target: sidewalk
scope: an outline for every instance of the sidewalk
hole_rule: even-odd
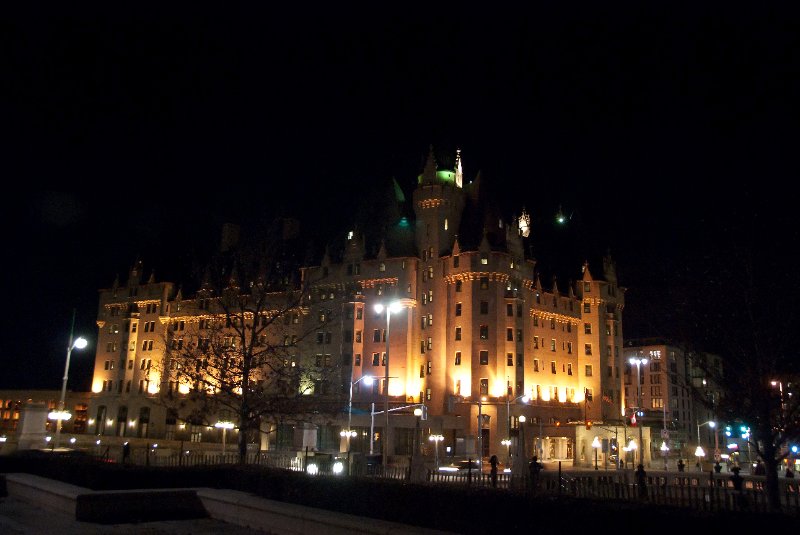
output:
[[[42,535],[46,534],[73,535],[119,534],[156,535],[265,535],[269,532],[246,528],[214,519],[202,519],[167,521],[104,525],[77,521],[74,516],[52,511],[44,511],[39,507],[10,496],[5,498],[0,498],[0,532],[7,535],[28,534]]]

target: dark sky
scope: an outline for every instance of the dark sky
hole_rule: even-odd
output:
[[[797,14],[774,6],[744,10],[693,7],[601,9],[577,5],[477,14],[425,10],[386,17],[386,13],[244,11],[62,14],[9,16],[0,23],[2,95],[0,99],[0,150],[5,180],[5,280],[10,291],[2,333],[0,387],[60,387],[72,309],[77,308],[77,332],[94,339],[98,289],[109,286],[118,272],[123,277],[137,256],[159,277],[179,277],[183,262],[199,247],[216,241],[220,223],[255,219],[280,207],[297,211],[305,221],[341,221],[341,210],[375,181],[392,175],[409,191],[429,147],[461,149],[468,179],[479,171],[498,193],[510,216],[525,206],[534,218],[533,243],[537,260],[571,269],[564,278],[578,278],[581,261],[610,249],[628,293],[626,332],[633,336],[673,334],[668,297],[700,288],[703,281],[684,277],[713,242],[734,241],[742,230],[768,231],[771,254],[795,271],[799,75]],[[72,354],[70,388],[88,388],[92,363],[93,350]],[[551,222],[559,206],[572,218],[566,228],[555,228]]]

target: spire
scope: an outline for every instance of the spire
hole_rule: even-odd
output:
[[[119,274],[117,273],[114,280],[112,284],[112,289],[116,289],[119,288],[120,285]]]
[[[456,233],[454,240],[453,248],[452,253],[455,256],[460,254],[460,245],[458,240],[458,236]]]
[[[183,300],[182,289],[182,288],[183,287],[179,286],[175,297],[175,301],[178,302],[182,301]]]
[[[583,275],[582,280],[587,282],[592,281],[593,281],[593,278],[589,270],[589,265],[588,261],[585,261],[583,267]]]
[[[484,225],[483,230],[483,234],[481,242],[478,250],[482,253],[487,253],[491,250],[490,244],[488,238],[488,230]]]
[[[557,277],[553,275],[552,282],[552,291],[554,295],[555,296],[556,296],[560,295],[557,283]]]
[[[615,284],[617,283],[617,279],[615,267],[615,263],[612,259],[610,249],[608,249],[606,254],[603,258],[603,270],[604,278],[609,282]]]
[[[437,164],[435,158],[433,149],[433,145],[430,145],[429,153],[423,170],[422,177],[422,183],[434,183],[436,179]]]
[[[150,276],[148,280],[148,284],[152,284],[155,283],[155,275],[154,268],[151,272]]]
[[[385,239],[381,239],[381,242],[379,250],[377,254],[377,259],[382,261],[386,259],[387,257],[387,252],[386,248]]]
[[[530,227],[531,219],[524,206],[523,205],[522,213],[518,220],[518,226],[520,234],[524,237],[529,237],[530,233]]]
[[[321,263],[321,266],[325,267],[329,267],[331,263],[330,253],[329,249],[329,245],[326,244],[323,256]]]
[[[455,183],[456,187],[461,188],[463,187],[463,172],[461,156],[461,150],[457,148],[456,153],[455,178]]]
[[[399,184],[396,179],[397,178],[392,177],[392,182],[393,184],[395,201],[398,203],[403,203],[406,201],[405,196]]]

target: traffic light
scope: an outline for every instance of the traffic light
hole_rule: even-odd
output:
[[[585,424],[585,428],[588,430],[590,430],[592,427],[593,423],[591,420],[587,420]]]

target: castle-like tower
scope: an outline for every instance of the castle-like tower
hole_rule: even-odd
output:
[[[575,267],[581,278],[562,290],[554,280],[548,288],[542,285],[535,261],[527,255],[531,217],[523,210],[521,217],[505,220],[484,193],[480,174],[466,183],[460,150],[451,169],[439,166],[432,147],[412,195],[412,212],[396,211],[397,220],[387,221],[381,243],[370,245],[361,229],[350,229],[343,244],[332,244],[317,265],[302,265],[302,280],[311,282],[307,312],[300,321],[318,317],[335,299],[343,308],[336,327],[300,343],[299,356],[340,363],[344,401],[359,410],[334,420],[317,421],[319,449],[341,448],[338,432],[349,425],[360,432],[349,446],[353,451],[368,452],[372,441],[388,440],[390,455],[409,454],[418,425],[423,436],[442,434],[441,452],[506,456],[521,445],[526,458],[536,453],[543,459],[563,459],[585,464],[592,461],[591,441],[601,425],[622,447],[622,436],[616,437],[625,412],[622,315],[625,289],[619,286],[611,257],[606,257],[594,276],[588,263]],[[161,389],[170,387],[166,378],[155,376],[153,363],[163,358],[169,327],[191,324],[193,316],[203,311],[190,307],[200,296],[182,296],[174,283],[141,280],[141,265],[135,265],[125,283],[100,292],[99,333],[93,387],[95,395],[90,411],[96,434],[172,437],[177,422],[150,400]],[[381,412],[388,400],[393,413],[388,438],[383,430],[384,415],[371,417],[370,410]],[[398,304],[399,311],[389,314],[375,312],[375,304]],[[424,405],[423,421],[415,420],[410,408]],[[287,447],[293,444],[272,440],[261,447]],[[378,379],[373,387],[366,387],[365,376]]]

